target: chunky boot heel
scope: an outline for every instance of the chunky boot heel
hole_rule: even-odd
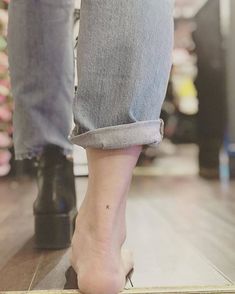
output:
[[[40,215],[35,215],[35,248],[54,249],[61,249],[66,248],[70,246],[72,237],[75,227],[75,220],[77,212],[75,211],[68,214],[62,214]]]
[[[75,181],[73,171],[73,164],[72,160],[67,158],[59,147],[54,145],[49,145],[44,148],[44,151],[37,162],[37,173],[38,195],[34,203],[35,233],[35,247],[39,249],[60,249],[70,247],[72,237],[75,227],[75,219],[77,214],[76,203]]]

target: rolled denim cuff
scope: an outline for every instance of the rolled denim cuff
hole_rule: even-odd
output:
[[[161,142],[163,138],[164,128],[164,123],[162,119],[142,121],[126,124],[119,125],[100,128],[83,133],[79,135],[79,127],[75,126],[68,138],[71,143],[78,145],[84,148],[91,147],[89,148],[110,149],[118,149],[125,148],[137,145],[157,145]]]

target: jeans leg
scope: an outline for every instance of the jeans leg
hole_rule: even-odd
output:
[[[85,148],[90,147],[106,149],[112,149],[128,147],[134,145],[150,145],[157,144],[161,141],[163,134],[163,122],[159,117],[165,95],[171,67],[171,59],[173,43],[173,0],[82,0],[78,53],[78,88],[73,107],[75,126],[69,137],[72,142]]]
[[[72,143],[67,139],[72,125],[72,106],[74,95],[74,75],[73,52],[73,14],[74,0],[11,0],[9,10],[8,45],[9,60],[12,89],[15,106],[13,118],[13,125],[14,129],[13,136],[16,159],[31,158],[39,153],[46,144],[55,144],[59,146],[63,149],[65,154],[70,154],[72,151]]]

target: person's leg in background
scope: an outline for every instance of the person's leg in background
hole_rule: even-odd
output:
[[[72,142],[85,148],[87,152],[89,173],[88,188],[77,218],[75,232],[72,242],[72,250],[71,261],[77,273],[79,289],[84,293],[108,294],[117,293],[124,288],[126,275],[133,266],[132,253],[122,250],[126,235],[125,215],[126,199],[134,168],[141,151],[143,145],[158,144],[162,138],[162,122],[159,118],[162,104],[165,96],[171,65],[171,58],[173,43],[173,0],[82,0],[78,53],[78,90],[74,103],[74,109],[75,127],[69,137]]]
[[[68,246],[71,234],[69,230],[63,241],[57,238],[63,227],[62,218],[57,228],[53,228],[55,214],[68,213],[75,207],[75,191],[72,160],[68,158],[72,153],[72,145],[68,138],[72,123],[72,103],[74,96],[73,32],[73,22],[74,0],[11,0],[9,10],[8,43],[8,49],[12,89],[15,106],[13,120],[13,132],[15,159],[20,160],[27,158],[39,158],[38,166],[39,193],[34,208],[36,216],[36,246],[42,248],[55,248]],[[51,233],[44,231],[50,226]],[[58,199],[55,204],[55,194]],[[66,229],[70,230],[68,222]],[[56,237],[52,232],[57,232]]]

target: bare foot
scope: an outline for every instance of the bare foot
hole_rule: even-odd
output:
[[[108,219],[102,217],[96,218],[95,214],[92,214],[92,208],[84,201],[76,221],[76,227],[72,242],[71,261],[73,267],[77,274],[79,290],[85,294],[116,294],[120,292],[124,289],[126,282],[126,276],[133,267],[134,265],[132,252],[122,247],[126,237],[125,232],[125,221],[122,214],[124,207],[120,207],[116,212],[116,218],[115,227],[106,223]]]

